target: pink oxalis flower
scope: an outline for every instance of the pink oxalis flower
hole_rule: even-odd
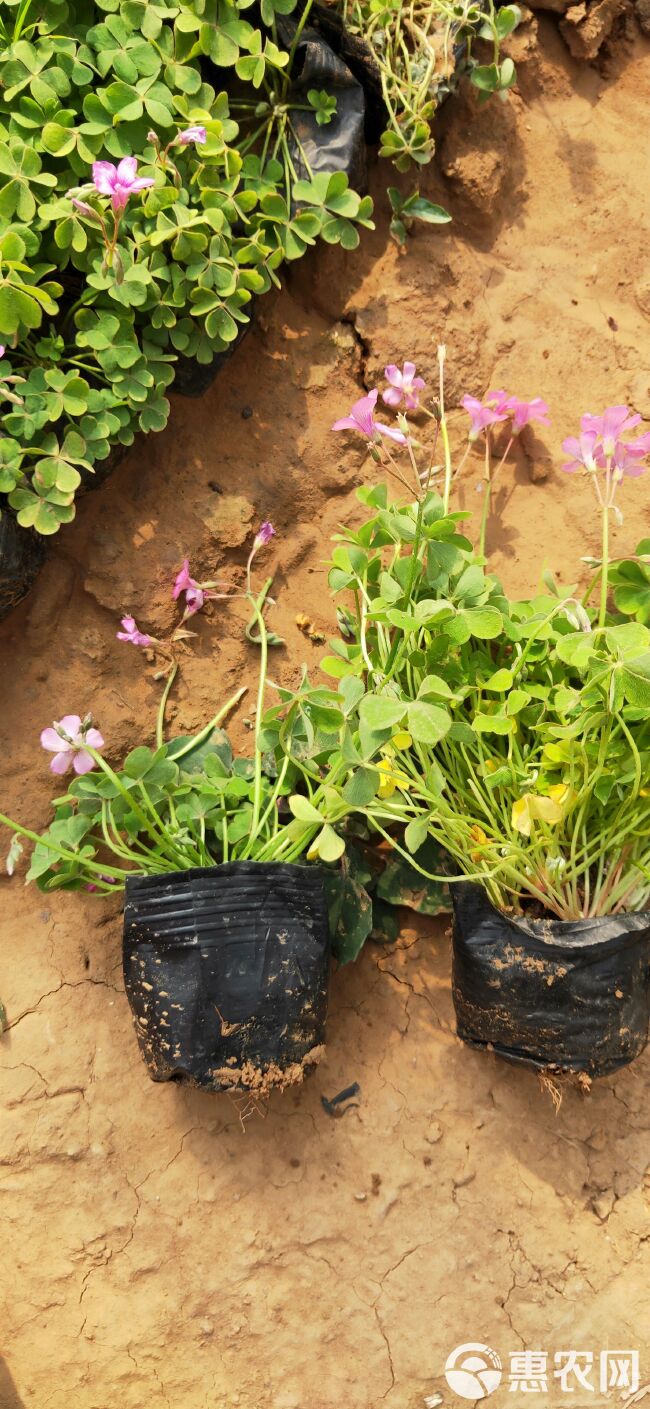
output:
[[[128,642],[140,647],[147,647],[153,645],[153,638],[138,629],[134,617],[126,614],[121,620],[122,631],[118,631],[116,634],[118,640]]]
[[[517,436],[527,424],[536,421],[545,425],[550,425],[549,410],[547,403],[537,396],[529,401],[524,401],[514,396],[510,396],[500,409],[505,409],[512,422],[512,433]]]
[[[403,399],[406,408],[412,410],[417,409],[419,402],[419,392],[425,389],[425,382],[421,377],[416,375],[416,365],[406,360],[401,371],[394,363],[385,367],[385,376],[390,385],[382,393],[382,399],[385,404],[393,408],[399,407]]]
[[[618,405],[609,407],[600,415],[584,414],[581,421],[581,430],[588,432],[593,432],[602,439],[603,451],[606,456],[613,455],[616,442],[620,439],[623,432],[633,428],[641,422],[641,416],[637,414],[631,414],[626,406]]]
[[[84,774],[96,767],[95,762],[84,746],[89,745],[98,751],[104,747],[104,739],[100,732],[78,716],[74,715],[67,715],[50,727],[43,730],[40,737],[40,741],[43,748],[55,754],[50,764],[51,771],[58,775],[66,774],[72,767],[77,774]]]
[[[204,144],[207,140],[207,135],[206,128],[201,125],[191,125],[178,133],[175,141],[182,146],[186,146],[192,143],[200,145]]]
[[[484,401],[466,394],[461,403],[470,416],[470,426],[469,439],[474,440],[491,425],[511,420],[511,431],[513,436],[518,435],[528,423],[536,421],[546,425],[550,424],[548,404],[538,397],[527,401],[509,395],[502,389],[487,391]]]
[[[116,884],[117,882],[114,876],[107,874],[100,873],[99,880],[107,884]],[[86,888],[86,892],[95,892],[99,889],[98,885],[91,883],[87,883]]]
[[[185,593],[185,616],[190,616],[201,610],[207,600],[214,598],[216,594],[200,584],[190,575],[189,566],[189,559],[185,558],[181,569],[176,577],[172,591],[172,596],[176,601],[182,593]]]
[[[358,400],[352,407],[349,415],[338,420],[332,425],[332,430],[353,430],[361,433],[370,441],[375,440],[378,435],[389,438],[400,444],[406,444],[406,437],[400,430],[385,425],[374,418],[374,412],[378,396],[378,389],[373,389],[368,395]]]
[[[591,473],[608,469],[618,481],[625,475],[637,477],[645,472],[646,467],[642,462],[650,453],[650,431],[632,439],[623,439],[623,434],[641,423],[641,416],[624,406],[611,406],[600,415],[586,413],[581,419],[581,432],[579,437],[568,437],[562,442],[563,448],[571,458],[561,466],[565,472],[572,473],[583,468]]]
[[[483,402],[477,398],[466,394],[462,399],[461,404],[470,416],[469,440],[474,440],[491,425],[505,421],[508,417],[507,401],[508,397],[504,390],[494,390],[488,392]]]
[[[563,464],[562,469],[569,474],[582,469],[592,473],[602,466],[602,460],[596,447],[598,437],[596,431],[583,431],[579,437],[568,437],[562,443],[562,448],[572,458]]]
[[[255,549],[267,546],[268,544],[275,535],[275,530],[270,521],[264,521],[261,525],[255,537],[254,544]]]
[[[137,177],[137,162],[136,157],[125,157],[116,165],[106,161],[96,161],[92,167],[92,175],[95,188],[99,194],[110,196],[113,209],[117,214],[125,208],[131,194],[154,185],[154,179],[150,177]]]

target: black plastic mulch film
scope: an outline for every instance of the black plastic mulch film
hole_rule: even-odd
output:
[[[296,1062],[308,1069],[324,1039],[330,960],[328,917],[320,868],[276,863],[234,862],[210,868],[196,868],[168,876],[127,878],[126,886],[123,957],[125,985],[142,1054],[153,1081],[175,1080],[212,1090],[238,1089],[237,1077],[248,1063],[262,1072],[270,1067],[284,1071]]]
[[[459,1038],[473,1047],[489,1047],[505,1058],[539,1068],[603,1076],[629,1063],[645,1048],[649,1032],[650,913],[616,915],[575,921],[533,920],[510,916],[494,908],[482,887],[466,882],[452,887],[454,906],[452,986]]]

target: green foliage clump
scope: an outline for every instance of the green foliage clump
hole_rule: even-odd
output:
[[[252,300],[279,283],[280,265],[300,257],[319,237],[354,248],[361,227],[371,227],[372,202],[350,190],[344,173],[312,174],[293,122],[295,106],[308,107],[320,125],[332,121],[336,101],[324,92],[310,91],[308,104],[293,104],[290,82],[295,38],[288,53],[279,43],[275,16],[292,12],[297,0],[262,0],[259,21],[250,0],[182,0],[172,5],[154,0],[6,0],[0,25],[0,343],[5,344],[0,392],[10,402],[0,454],[0,487],[22,524],[49,535],[74,517],[74,496],[84,476],[108,457],[114,444],[130,445],[138,431],[160,430],[170,414],[167,393],[179,354],[205,364],[230,347],[250,318]],[[91,184],[94,161],[117,163],[129,156],[138,161],[138,177],[152,183],[131,195],[114,226],[110,204]],[[180,132],[205,128],[205,141],[181,143]]]
[[[520,11],[514,3],[498,8],[493,0],[483,4],[473,0],[414,0],[405,6],[401,0],[340,0],[344,21],[351,31],[364,38],[371,47],[380,77],[382,94],[388,118],[381,142],[380,154],[391,159],[400,172],[431,162],[435,148],[431,123],[440,104],[455,82],[457,73],[465,70],[484,99],[494,92],[505,98],[517,77],[512,59],[500,57],[500,46],[520,21]],[[474,51],[477,38],[492,44],[492,59],[489,64],[479,63]]]

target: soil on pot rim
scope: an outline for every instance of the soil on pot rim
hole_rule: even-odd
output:
[[[508,1401],[508,1355],[528,1347],[548,1351],[550,1409],[566,1407],[552,1357],[569,1346],[594,1355],[615,1344],[639,1349],[642,1387],[650,1377],[650,1242],[648,1238],[650,1056],[595,1084],[589,1099],[568,1088],[557,1117],[536,1076],[462,1047],[454,1035],[447,922],[405,914],[397,944],[366,949],[360,963],[335,975],[325,1053],[313,1080],[269,1097],[269,1115],[241,1126],[228,1098],[149,1081],[138,1051],[121,980],[119,907],[81,895],[42,895],[2,876],[0,993],[11,1025],[0,1046],[4,1104],[0,1174],[14,1270],[3,1322],[0,1405],[31,1408],[210,1409],[414,1409],[434,1394],[450,1400],[443,1367],[453,1348],[478,1339],[498,1350],[505,1370],[495,1409]],[[196,578],[243,583],[251,535],[264,517],[278,530],[262,566],[275,576],[273,626],[288,644],[271,658],[274,677],[295,685],[303,659],[314,673],[324,652],[295,620],[304,615],[326,636],[335,628],[322,569],[332,531],[362,513],[354,489],[375,474],[358,445],[329,429],[388,363],[410,357],[434,380],[437,340],[448,345],[449,401],[494,385],[550,402],[553,425],[522,444],[501,477],[489,534],[490,559],[509,589],[526,593],[546,562],[566,584],[599,543],[589,484],[559,472],[562,438],[577,431],[579,413],[625,400],[650,419],[650,283],[647,264],[649,132],[638,116],[650,105],[650,46],[621,51],[607,79],[569,60],[552,22],[544,20],[541,47],[519,33],[519,94],[475,111],[454,99],[443,112],[438,173],[424,172],[421,189],[455,216],[448,228],[418,231],[403,258],[388,238],[385,187],[396,178],[386,163],[372,173],[378,226],[355,253],[327,249],[291,271],[288,289],[261,301],[257,324],[202,402],[175,401],[168,431],[140,442],[108,483],[81,503],[75,524],[57,539],[31,598],[0,626],[2,809],[41,826],[54,788],[37,739],[54,717],[92,707],[114,758],[142,741],[160,691],[137,650],[114,641],[122,610],[160,637],[176,619],[169,584],[187,552]],[[238,606],[217,603],[193,622],[197,635],[171,708],[174,733],[198,729],[256,666]],[[649,477],[623,485],[624,524],[614,530],[614,552],[630,549],[647,531]],[[333,1121],[319,1101],[357,1081],[357,1107]],[[466,469],[463,500],[480,517],[479,459]],[[248,696],[232,730],[237,745],[249,744]]]

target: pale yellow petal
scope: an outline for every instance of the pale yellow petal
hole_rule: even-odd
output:
[[[511,824],[514,830],[525,836],[530,836],[532,819],[530,809],[530,795],[523,795],[525,796],[515,802],[512,807]]]

